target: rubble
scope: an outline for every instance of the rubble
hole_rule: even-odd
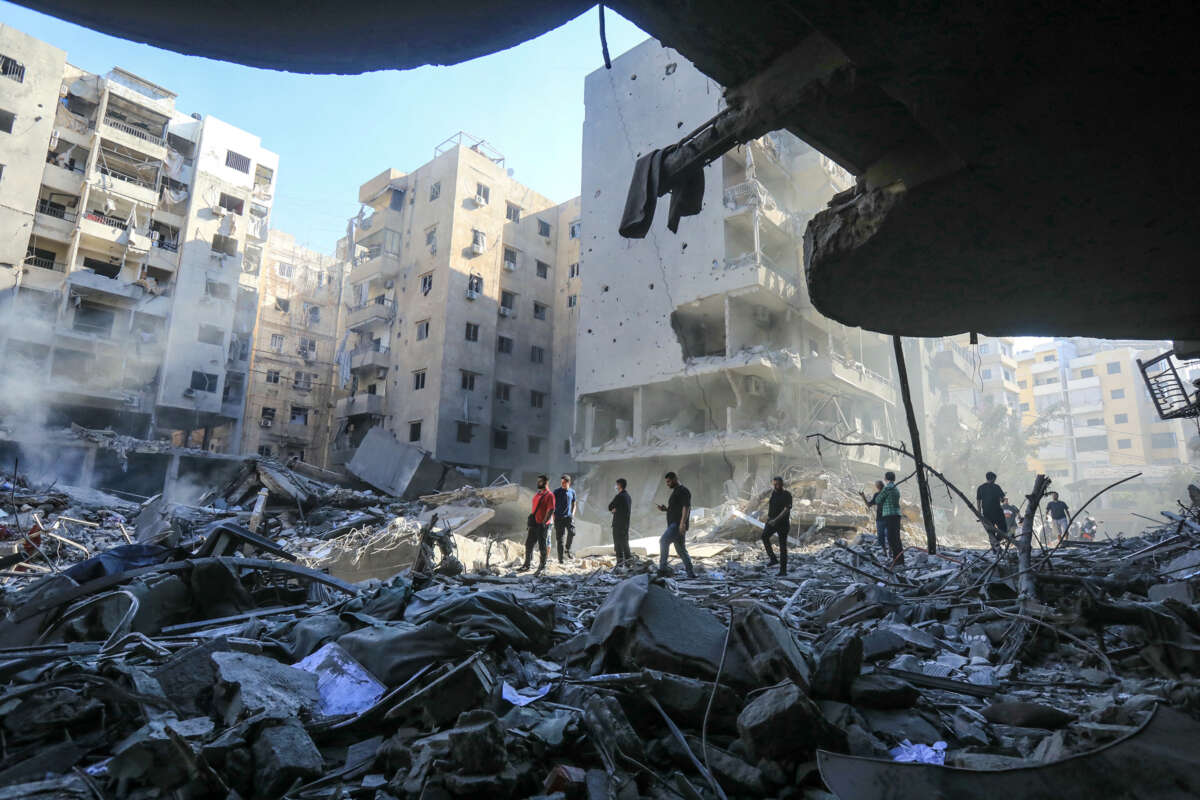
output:
[[[1143,794],[1141,780],[1161,797],[1194,795],[1196,757],[1175,742],[1200,732],[1200,690],[1196,685],[1200,609],[1193,604],[1199,509],[1188,505],[1137,537],[1065,544],[1032,556],[1036,597],[1021,599],[1015,554],[945,547],[937,556],[916,552],[896,571],[883,567],[871,531],[798,553],[786,578],[774,576],[758,548],[736,541],[693,550],[699,576],[693,580],[658,579],[650,559],[615,568],[611,554],[586,555],[536,576],[515,573],[524,553],[485,529],[514,490],[462,488],[415,504],[330,482],[265,459],[246,466],[197,506],[153,502],[117,511],[81,502],[65,490],[37,491],[14,480],[5,511],[15,518],[32,513],[69,543],[15,528],[13,556],[0,585],[0,705],[5,747],[0,759],[0,797],[74,796],[410,799],[436,797],[761,797],[982,796],[1005,790],[1024,797],[1066,796],[1103,778],[1109,793]],[[148,512],[157,532],[132,544],[124,537]],[[258,535],[245,528],[264,489]]]

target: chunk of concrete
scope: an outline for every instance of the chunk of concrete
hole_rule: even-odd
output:
[[[812,682],[812,692],[815,697],[843,701],[849,698],[851,686],[860,673],[863,659],[863,641],[851,630],[847,629],[839,632],[825,647],[820,653]]]
[[[769,689],[758,696],[744,708],[737,721],[740,738],[753,758],[795,761],[811,755],[819,747],[837,749],[845,747],[845,734],[825,720],[819,707],[793,683]]]
[[[309,717],[321,705],[317,676],[280,663],[269,657],[236,652],[214,652],[210,655],[216,667],[217,683],[214,693],[215,705],[224,718],[226,725],[231,725],[241,717],[262,713],[274,718]]]
[[[323,760],[315,745],[302,726],[293,720],[284,724],[266,728],[261,731],[253,746],[256,788],[261,795],[274,798],[286,791],[297,778],[308,779],[319,776],[322,772]]]
[[[754,601],[738,601],[734,603],[733,633],[734,639],[743,650],[753,672],[761,685],[770,685],[785,680],[791,680],[807,690],[812,681],[811,655],[805,653],[787,627],[773,610],[769,611]]]
[[[896,676],[877,674],[858,676],[853,682],[850,691],[850,700],[854,705],[880,709],[898,709],[912,707],[920,697],[919,692],[913,685]]]
[[[992,723],[1020,727],[1053,730],[1063,727],[1076,719],[1076,715],[1045,705],[1028,702],[1004,702],[990,705],[982,711],[983,716]]]
[[[1174,582],[1154,585],[1149,587],[1148,592],[1149,599],[1154,602],[1160,602],[1169,598],[1190,605],[1194,602],[1194,592],[1190,583],[1183,581]]]
[[[187,713],[208,713],[216,680],[216,668],[211,657],[214,652],[230,652],[230,645],[224,637],[219,637],[178,652],[150,674],[158,681],[165,696]]]
[[[487,709],[476,709],[460,714],[455,727],[448,732],[449,743],[452,757],[464,773],[474,775],[497,772],[504,767],[507,755],[503,731],[495,714]]]

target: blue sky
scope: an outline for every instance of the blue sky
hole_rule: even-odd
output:
[[[270,71],[185,55],[104,35],[0,0],[0,21],[66,51],[71,64],[100,74],[117,65],[176,92],[180,111],[207,113],[261,136],[264,146],[280,154],[279,182],[272,225],[295,235],[300,243],[328,253],[345,230],[345,220],[357,212],[357,186],[389,166],[408,172],[432,158],[435,145],[461,129],[485,139],[505,155],[516,179],[559,203],[579,194],[584,76],[602,66],[596,9],[534,40],[502,52],[451,67],[426,67],[405,72],[384,71],[355,76],[313,76]],[[607,38],[613,58],[644,40],[648,36],[610,10],[606,10]]]

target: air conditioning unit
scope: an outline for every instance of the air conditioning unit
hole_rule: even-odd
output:
[[[481,255],[485,252],[484,245],[479,242],[473,242],[471,249],[473,254],[477,255]]]
[[[183,397],[188,398],[195,398],[195,389],[189,387],[184,389],[182,393]]]
[[[504,265],[505,269],[511,272],[516,270],[517,266],[516,262],[506,261],[505,260]]]
[[[272,427],[273,423],[273,419],[262,418],[259,422],[260,427],[264,428],[268,428]]]
[[[222,218],[226,216],[228,212],[226,208],[217,204],[212,207],[212,213],[217,217]]]
[[[499,315],[505,317],[513,317],[514,313],[512,309],[508,307],[500,306],[498,310],[499,310]]]
[[[472,289],[467,289],[465,295],[467,300],[476,300],[479,296],[478,292]]]
[[[753,396],[761,396],[765,394],[765,384],[763,380],[756,376],[748,376],[746,384],[746,390],[748,395]]]
[[[484,206],[488,204],[487,198],[481,194],[477,194],[475,197],[475,204],[478,206]]]
[[[770,310],[764,306],[755,306],[753,309],[753,318],[755,323],[761,327],[770,327],[772,320],[772,316]]]

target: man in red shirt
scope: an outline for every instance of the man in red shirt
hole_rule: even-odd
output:
[[[539,566],[535,574],[541,573],[545,567],[548,551],[547,529],[555,509],[555,498],[553,493],[548,490],[548,476],[539,474],[537,481],[538,492],[534,496],[532,502],[532,511],[528,518],[528,531],[525,546],[525,561],[519,572],[530,569],[534,544],[538,544],[540,556]]]

